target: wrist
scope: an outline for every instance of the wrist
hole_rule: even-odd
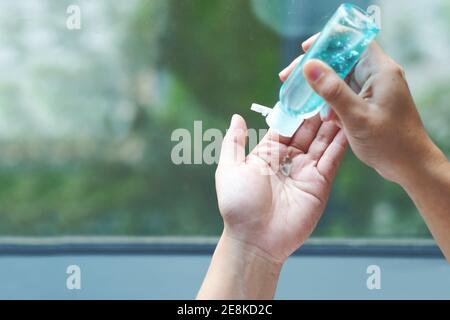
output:
[[[200,299],[218,299],[222,300],[233,299],[261,299],[268,300],[274,297],[279,275],[281,271],[282,263],[275,261],[263,251],[256,247],[230,237],[225,230],[217,246],[206,278],[197,298]]]
[[[399,169],[399,177],[396,182],[404,188],[408,193],[413,192],[415,188],[426,185],[428,181],[433,181],[435,176],[440,176],[448,170],[448,160],[439,148],[428,138],[427,138],[425,142],[417,152],[417,156],[406,163],[400,171]]]
[[[272,270],[276,270],[280,271],[284,263],[284,261],[276,258],[269,253],[255,245],[249,242],[235,237],[225,228],[221,236],[218,247],[221,245],[227,248],[227,252],[237,258],[250,264],[258,265],[263,269]]]

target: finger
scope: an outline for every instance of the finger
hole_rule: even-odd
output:
[[[245,149],[247,133],[247,128],[245,120],[239,115],[233,115],[229,129],[228,129],[223,141],[222,146],[219,163],[219,165],[237,165],[243,163],[245,160]]]
[[[300,128],[295,134],[290,141],[290,145],[304,153],[306,153],[315,137],[321,125],[321,121],[319,115],[312,118],[307,120],[306,120]]]
[[[281,136],[271,129],[269,129],[265,136],[261,139],[261,143],[269,142],[273,142],[282,144],[287,146],[288,145],[289,145],[292,139],[288,137],[285,137]]]
[[[327,104],[325,104],[320,113],[321,120],[324,122],[332,122],[336,124],[339,128],[343,128],[340,120],[332,108]],[[354,79],[353,74],[354,70],[352,70],[350,74],[345,78],[345,82],[350,86],[355,93],[360,93],[361,89]]]
[[[287,67],[282,71],[280,72],[279,76],[281,81],[286,81],[290,74],[301,61],[305,55],[301,55],[296,59]],[[321,33],[317,33],[302,43],[302,49],[306,52],[309,50],[312,45],[316,40],[320,34]]]
[[[316,34],[312,36],[302,43],[302,47],[305,53],[306,52],[307,52],[313,44],[317,39],[319,37],[320,33],[316,33]]]
[[[261,163],[262,160],[266,167],[259,167],[264,171],[262,172],[264,175],[271,174],[278,172],[281,164],[283,160],[288,154],[288,147],[292,139],[278,135],[274,130],[269,129],[267,133],[254,149],[250,153],[246,161],[252,162]]]
[[[305,77],[311,86],[327,103],[333,109],[344,124],[355,124],[355,121],[359,121],[366,112],[367,106],[364,100],[355,93],[329,66],[318,60],[310,60],[304,66],[304,73]]]
[[[343,130],[340,130],[335,137],[333,141],[328,147],[319,161],[317,166],[317,170],[324,176],[326,180],[331,182],[334,178],[347,149],[348,142]]]
[[[302,56],[297,57],[291,64],[278,74],[281,81],[286,81],[289,76],[295,68],[301,61],[303,59],[304,55],[300,55]]]
[[[287,146],[270,139],[263,139],[252,151],[249,155],[246,160],[247,163],[254,163],[258,164],[260,169],[262,169],[261,173],[265,174],[269,173],[270,174],[278,172],[281,164],[283,160],[287,155]]]
[[[354,82],[353,86],[359,87],[359,92],[364,85],[372,75],[380,71],[380,69],[392,63],[392,59],[386,54],[376,41],[373,41],[370,45],[367,50],[365,50],[357,64],[354,70],[353,78]]]
[[[324,122],[321,126],[310,146],[307,153],[310,158],[317,161],[322,157],[325,151],[333,141],[336,135],[339,131],[339,129],[334,123],[330,122]]]

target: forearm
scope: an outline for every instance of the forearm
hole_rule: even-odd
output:
[[[281,263],[274,262],[266,253],[252,246],[244,244],[227,236],[225,232],[222,236],[217,246],[210,266],[202,286],[198,294],[197,299],[220,300],[228,300],[232,299],[241,300],[260,300],[273,299],[281,269]]]
[[[450,164],[445,156],[435,145],[430,142],[427,152],[427,157],[425,162],[414,168],[405,178],[401,184],[416,205],[439,246],[450,263],[450,168]]]

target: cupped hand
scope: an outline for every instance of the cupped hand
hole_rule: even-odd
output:
[[[282,262],[305,242],[313,231],[325,208],[336,172],[346,149],[347,141],[342,131],[333,123],[323,123],[318,116],[306,121],[293,137],[288,139],[269,131],[256,148],[246,156],[245,150],[247,131],[245,120],[236,114],[232,119],[231,124],[223,143],[220,161],[216,174],[216,185],[219,207],[225,223],[224,235],[247,245],[253,246],[275,261]]]

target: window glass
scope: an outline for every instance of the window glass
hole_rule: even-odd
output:
[[[212,128],[225,132],[232,114],[239,113],[245,117],[250,128],[267,128],[263,117],[248,110],[252,102],[271,106],[276,102],[280,83],[277,73],[300,53],[300,42],[319,30],[341,1],[249,0],[245,1],[173,0],[94,0],[87,1],[35,0],[0,0],[0,236],[104,235],[152,235],[217,235],[222,227],[216,201],[214,182],[215,165],[195,156],[213,142],[203,135]],[[383,1],[353,1],[365,9],[373,3],[381,8],[382,31],[378,40],[387,52],[404,67],[419,109],[429,132],[446,154],[450,154],[450,65],[447,60],[450,49],[450,2],[443,0]],[[314,235],[318,237],[429,237],[428,231],[414,206],[402,189],[384,180],[363,164],[349,150],[338,176],[326,213]],[[172,139],[177,129],[188,129],[191,146],[191,165],[176,165],[171,154],[179,142]]]

